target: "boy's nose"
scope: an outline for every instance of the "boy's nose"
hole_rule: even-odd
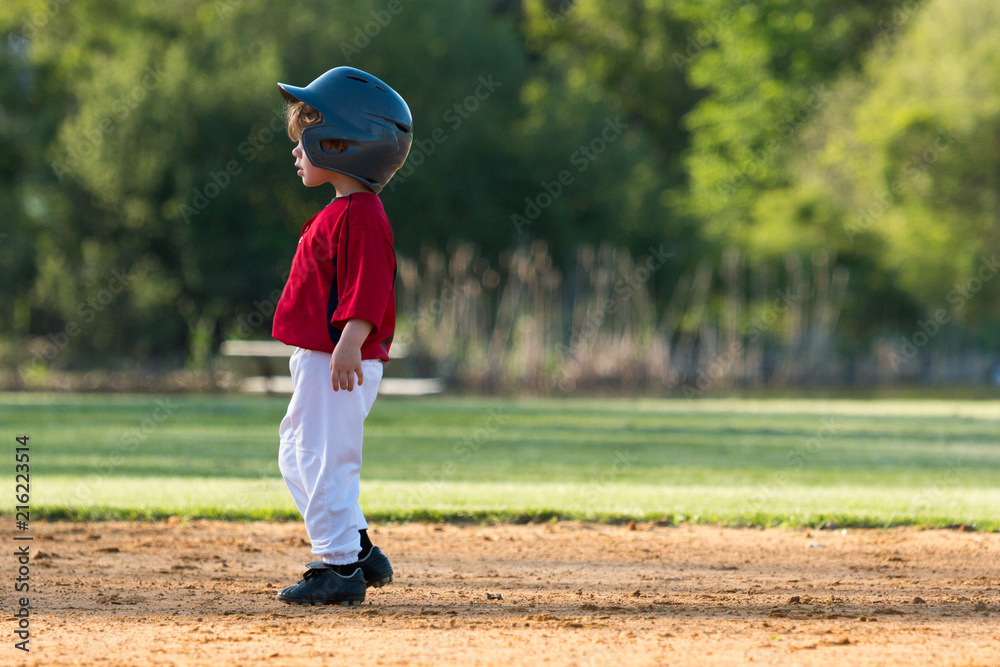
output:
[[[293,156],[297,158],[301,158],[303,155],[301,142],[295,146],[295,147],[292,152]]]

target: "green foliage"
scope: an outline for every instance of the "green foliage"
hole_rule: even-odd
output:
[[[686,69],[691,84],[706,91],[705,97],[684,120],[692,135],[692,148],[687,163],[691,187],[687,202],[693,212],[706,220],[713,235],[751,248],[758,236],[753,224],[753,208],[760,195],[788,183],[787,161],[795,150],[799,133],[828,101],[831,81],[845,70],[855,67],[874,31],[881,12],[888,12],[892,2],[830,2],[818,0],[748,2],[734,3],[729,0],[678,2],[678,13],[697,26],[683,53],[674,53],[674,65]],[[780,238],[770,244],[785,245]]]
[[[995,251],[1000,245],[1000,222],[996,150],[1000,132],[1000,6],[983,0],[963,0],[959,2],[932,2],[912,20],[897,41],[882,44],[868,55],[863,72],[841,84],[828,114],[814,130],[816,140],[804,158],[799,187],[818,188],[830,204],[847,210],[839,220],[847,244],[877,248],[878,265],[898,276],[900,286],[931,312],[944,308],[954,317],[983,324],[1000,320],[995,304],[1000,293],[1000,283],[992,280],[998,270]]]
[[[854,352],[867,350],[881,327],[903,327],[940,309],[987,342],[1000,321],[995,308],[1000,281],[971,282],[998,245],[996,147],[1000,131],[998,10],[991,1],[639,0],[389,3],[376,0],[336,8],[318,0],[290,3],[232,0],[131,3],[120,0],[9,0],[0,11],[0,202],[5,214],[0,236],[0,279],[13,296],[0,303],[0,335],[21,345],[7,367],[33,358],[35,366],[143,365],[150,358],[207,367],[220,340],[233,336],[267,337],[266,324],[246,327],[249,315],[269,313],[289,265],[297,230],[333,193],[305,190],[293,174],[275,81],[306,83],[330,67],[348,63],[375,72],[403,93],[414,113],[416,142],[407,164],[383,195],[401,255],[416,258],[424,248],[471,241],[492,262],[516,245],[544,240],[560,268],[570,268],[578,244],[611,242],[637,254],[661,245],[677,252],[674,262],[656,275],[652,291],[662,307],[683,279],[736,245],[755,262],[781,263],[788,254],[820,256],[852,272],[841,329]]]
[[[523,125],[526,145],[539,147],[541,160],[534,160],[534,183],[523,190],[532,194],[542,191],[539,184],[555,180],[558,169],[568,169],[574,180],[566,196],[556,200],[531,230],[527,238],[542,237],[558,252],[581,242],[598,244],[609,241],[638,251],[663,245],[676,251],[676,260],[655,278],[665,294],[674,285],[683,269],[691,270],[703,256],[714,250],[704,239],[697,220],[680,212],[671,193],[686,186],[683,156],[689,145],[689,134],[681,122],[701,95],[687,83],[684,73],[672,65],[670,54],[679,50],[691,25],[679,19],[673,3],[646,1],[622,3],[609,0],[582,0],[557,5],[536,0],[525,2],[524,30],[529,51],[535,58],[535,67],[521,94],[528,114]],[[609,118],[628,127],[622,136],[586,164],[574,160],[588,147],[599,146]]]
[[[441,243],[468,226],[455,221],[507,217],[514,189],[503,185],[517,171],[518,151],[500,129],[516,116],[523,59],[513,27],[476,6],[452,1],[426,10],[407,5],[385,25],[373,21],[372,6],[330,15],[326,3],[275,4],[255,1],[153,5],[87,0],[56,8],[6,64],[32,74],[23,85],[30,96],[49,80],[62,86],[69,106],[49,97],[38,104],[56,116],[47,133],[18,148],[45,155],[26,193],[5,186],[4,194],[21,200],[27,213],[43,219],[34,247],[35,263],[19,272],[33,288],[32,305],[41,322],[34,331],[82,330],[70,340],[70,351],[87,351],[91,363],[110,351],[141,357],[187,347],[190,365],[203,366],[218,338],[229,334],[247,314],[272,308],[294,250],[295,231],[332,196],[332,192],[304,192],[293,173],[276,80],[304,83],[344,61],[379,72],[408,98],[415,113],[418,142],[428,142],[433,127],[443,127],[449,137],[423,167],[412,154],[413,174],[385,197],[398,231],[399,249],[413,253],[424,243]],[[78,310],[117,269],[131,279],[129,290],[91,321],[82,322]],[[476,240],[496,250],[513,242],[512,226],[481,225]],[[30,23],[34,5],[22,2],[4,25],[17,36],[21,19]],[[500,83],[496,91],[483,89],[481,78]]]

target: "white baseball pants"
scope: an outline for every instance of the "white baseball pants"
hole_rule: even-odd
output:
[[[352,389],[333,392],[330,371],[331,354],[297,347],[289,359],[294,391],[287,412],[280,425],[279,469],[303,518],[313,551],[329,564],[350,564],[356,562],[360,551],[360,530],[369,527],[358,502],[363,438],[363,424],[375,401],[383,370],[382,361],[362,360],[363,384]]]

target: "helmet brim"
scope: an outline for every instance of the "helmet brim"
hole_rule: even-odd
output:
[[[308,94],[307,89],[278,82],[277,85],[281,94],[286,101],[287,102],[292,103],[302,101],[302,94]]]

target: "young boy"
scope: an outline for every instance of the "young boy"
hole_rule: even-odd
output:
[[[361,605],[368,586],[382,586],[393,581],[390,562],[369,540],[366,521],[358,503],[364,421],[374,403],[395,328],[395,259],[391,229],[377,195],[406,159],[411,141],[411,114],[404,100],[379,79],[352,67],[331,69],[304,88],[277,84],[288,105],[288,134],[297,144],[292,153],[304,186],[334,185],[336,198],[303,226],[289,276],[274,315],[273,337],[296,348],[290,360],[294,394],[280,428],[279,469],[305,522],[313,553],[322,558],[309,564],[302,580],[279,591],[277,599],[290,604],[321,605],[326,604]]]

